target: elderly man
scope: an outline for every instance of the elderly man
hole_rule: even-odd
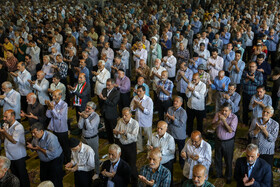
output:
[[[271,187],[272,182],[271,180],[272,174],[270,165],[263,159],[259,157],[259,149],[257,145],[253,144],[249,144],[246,148],[246,157],[242,157],[237,159],[236,161],[234,173],[234,177],[237,182],[237,186],[243,187],[248,186],[254,186]]]
[[[208,46],[204,43],[202,41],[199,45],[199,50],[195,51],[198,53],[199,58],[201,58],[203,64],[209,64],[209,62],[212,63],[212,62],[215,63],[214,61],[220,61],[220,58],[222,58],[218,56],[214,57],[213,56],[213,51],[217,52],[218,55],[218,51],[215,50],[217,49],[213,49],[212,52],[212,58],[211,60],[209,49],[208,51],[206,46]],[[219,58],[216,58],[217,57]]]
[[[101,52],[101,54],[106,54],[106,56],[108,60],[108,63],[109,61],[111,65],[112,63],[113,65],[114,53],[113,49],[110,48],[110,43],[108,42],[106,42],[104,47]]]
[[[93,46],[93,41],[88,41],[87,44],[87,48],[84,50],[88,52],[88,55],[92,62],[92,68],[93,66],[92,70],[94,71],[97,71],[98,56],[99,52],[95,46]]]
[[[59,90],[57,90],[53,92],[52,96],[53,100],[52,102],[48,100],[45,101],[48,108],[46,115],[49,119],[50,117],[50,122],[48,128],[50,130],[58,137],[58,140],[63,150],[64,155],[65,159],[64,163],[66,163],[70,161],[70,153],[68,141],[68,126],[67,122],[68,116],[68,104],[60,98],[62,98],[62,92]]]
[[[86,66],[86,63],[84,59],[81,59],[79,63],[79,67],[75,67],[74,69],[76,70],[74,77],[78,79],[78,77],[80,73],[84,73],[85,75],[87,84],[91,85],[90,84],[90,74],[89,70]]]
[[[138,122],[131,117],[132,115],[130,111],[130,108],[126,107],[122,109],[122,117],[118,122],[118,123],[116,127],[113,131],[115,138],[119,139],[119,144],[122,150],[122,153],[121,158],[129,164],[131,168],[132,176],[132,186],[137,185],[137,170],[136,166],[137,152],[136,143],[139,130],[139,126]]]
[[[145,95],[150,96],[149,91],[149,87],[145,82],[145,81],[144,77],[140,76],[139,78],[138,76],[137,83],[134,88],[133,91],[133,96],[136,96],[137,94],[137,90],[138,86],[142,86],[141,85],[145,87]]]
[[[125,65],[121,62],[121,58],[118,56],[117,55],[114,59],[114,62],[112,66],[111,67],[111,76],[116,79],[118,76],[118,70],[120,69],[124,69],[126,73]]]
[[[204,65],[204,64],[202,60],[198,55],[199,54],[195,53],[193,54],[193,58],[189,60],[188,66],[189,68],[190,69],[194,72],[192,73],[196,73],[198,72],[198,68],[200,65]],[[205,70],[207,70],[206,67]]]
[[[130,106],[131,110],[136,112],[135,115],[135,119],[138,121],[139,125],[139,131],[137,141],[137,145],[138,153],[143,151],[143,138],[142,140],[143,133],[145,134],[145,138],[149,140],[151,138],[152,134],[153,111],[153,102],[151,98],[145,94],[146,91],[144,86],[138,86],[137,90],[137,94],[132,100]]]
[[[36,94],[37,94],[40,104],[45,105],[45,100],[49,100],[48,90],[49,86],[49,84],[48,80],[45,79],[45,73],[42,71],[38,71],[37,74],[37,80],[35,81],[28,80],[28,81]]]
[[[63,185],[62,181],[63,179],[63,156],[62,149],[58,140],[57,136],[50,132],[45,130],[43,124],[39,123],[36,123],[31,126],[31,133],[33,137],[32,143],[27,143],[27,148],[37,152],[38,155],[40,160],[40,180],[43,181],[50,180],[57,187],[62,187]]]
[[[17,66],[18,72],[16,73],[12,72],[10,73],[14,78],[14,80],[18,87],[20,95],[21,95],[21,106],[23,109],[25,111],[27,107],[26,99],[26,95],[31,92],[30,84],[29,84],[28,80],[32,79],[31,78],[31,74],[26,70],[26,66],[24,62],[20,62]]]
[[[13,50],[7,50],[7,57],[6,59],[2,58],[0,59],[5,62],[4,63],[4,64],[7,68],[8,72],[12,72],[17,70],[17,65],[18,61],[16,57],[14,55],[12,51]]]
[[[124,66],[125,71],[126,69],[126,74],[129,75],[130,75],[130,67],[129,60],[130,54],[126,48],[124,43],[122,43],[120,47],[120,50],[116,52],[118,53],[117,54],[120,56],[121,62]]]
[[[78,139],[74,138],[70,138],[69,141],[69,145],[71,149],[71,161],[69,162],[65,165],[65,169],[68,171],[74,172],[74,176],[75,186],[78,187],[91,187],[93,170],[95,166],[95,160],[93,159],[95,155],[95,153],[91,147],[79,141]]]
[[[7,110],[12,109],[14,112],[15,110],[15,119],[19,120],[20,118],[20,112],[21,108],[20,103],[21,98],[19,93],[13,89],[12,85],[10,82],[6,81],[2,83],[2,91],[5,93],[2,95],[0,95],[0,105],[3,106],[3,113]]]
[[[229,184],[231,183],[232,173],[232,164],[234,148],[234,139],[237,127],[238,121],[238,119],[236,115],[232,113],[232,108],[230,104],[229,103],[225,103],[220,107],[220,112],[216,113],[216,114],[212,122],[213,129],[215,129],[217,137],[215,143],[215,160],[216,176],[214,177],[221,178],[222,176],[222,158],[223,156],[226,164],[226,169],[225,173],[226,183]]]
[[[253,110],[252,117],[252,119],[257,118],[258,118],[262,117],[262,113],[264,108],[267,106],[272,106],[272,101],[271,96],[266,94],[265,86],[263,85],[257,87],[257,92],[251,99],[249,107],[250,110]]]
[[[229,83],[228,87],[228,91],[226,92],[222,92],[218,94],[220,94],[219,98],[220,98],[217,104],[219,109],[224,103],[229,103],[231,105],[232,109],[232,113],[237,114],[239,110],[239,105],[241,98],[241,96],[236,92],[235,92],[237,88],[236,84],[232,83]]]
[[[169,170],[161,164],[160,163],[162,159],[162,154],[160,148],[153,148],[148,152],[148,156],[149,164],[142,167],[139,174],[141,174],[137,177],[139,177],[138,187],[151,186],[170,187],[171,183],[171,174]]]
[[[106,88],[103,89],[102,92],[99,96],[101,103],[101,112],[103,117],[104,115],[105,125],[106,131],[109,142],[110,143],[114,143],[113,130],[115,127],[117,123],[118,114],[117,109],[117,105],[119,101],[120,97],[120,93],[118,89],[114,87],[115,83],[113,79],[108,79],[106,82]]]
[[[224,70],[227,76],[229,76],[229,72],[232,70],[230,68],[233,63],[231,62],[234,61],[236,56],[234,51],[233,50],[232,51],[233,47],[232,43],[228,43],[222,54],[222,57],[224,62],[223,66],[223,70]],[[240,50],[240,59],[242,62],[242,57],[241,52]],[[239,58],[238,60],[236,59],[237,61],[235,62],[238,62]],[[238,49],[237,51],[239,51]]]
[[[158,105],[159,109],[159,120],[164,120],[164,113],[166,113],[169,107],[172,106],[172,102],[171,97],[172,99],[172,93],[174,85],[172,81],[168,79],[168,71],[162,71],[161,76],[161,80],[158,81],[157,88]]]
[[[121,149],[118,145],[114,144],[112,144],[111,146],[110,144],[108,151],[109,159],[103,162],[101,170],[102,170],[100,177],[101,179],[105,184],[105,186],[125,187],[127,187],[130,180],[130,171],[131,171],[129,166],[121,157]],[[96,185],[99,186],[101,185]]]
[[[210,80],[209,83],[209,84],[212,90],[217,90],[218,94],[218,97],[216,98],[216,113],[219,109],[217,107],[218,106],[217,102],[218,103],[220,99],[220,97],[219,97],[221,92],[227,92],[228,90],[228,86],[230,82],[230,78],[226,76],[225,77],[225,72],[221,70],[220,72],[219,70],[218,76],[214,78],[213,84]]]
[[[214,185],[207,181],[208,176],[208,172],[207,168],[203,165],[202,164],[198,164],[193,167],[193,175],[192,180],[188,180],[183,183],[182,187],[214,187]]]
[[[80,73],[78,79],[78,83],[73,87],[69,85],[67,86],[70,91],[74,96],[74,101],[73,106],[77,107],[76,108],[76,117],[77,121],[79,121],[79,117],[78,112],[81,112],[85,110],[86,104],[90,99],[90,85],[86,82],[86,78],[84,73]]]
[[[173,137],[175,142],[178,146],[179,152],[180,153],[183,148],[185,144],[185,139],[187,138],[186,133],[186,127],[187,115],[186,111],[182,108],[183,101],[182,97],[178,96],[175,96],[173,104],[173,106],[169,107],[166,114],[165,118],[165,122],[168,123],[168,133]],[[179,156],[179,163],[181,167],[182,168],[183,168],[184,162],[181,156]],[[176,156],[176,151],[175,154]]]
[[[249,131],[249,135],[252,139],[252,143],[255,143],[259,148],[260,157],[269,163],[272,169],[273,166],[273,159],[275,151],[275,142],[278,136],[279,129],[279,125],[276,121],[271,118],[274,114],[274,110],[272,106],[267,106],[263,109],[262,113],[262,117],[256,118],[252,121]]]
[[[60,82],[60,75],[56,74],[52,77],[52,82],[49,89],[48,90],[48,91],[50,95],[54,92],[53,91],[57,90],[61,90],[62,94],[62,100],[65,100],[66,98],[66,88],[64,84]]]
[[[198,164],[203,164],[208,172],[211,164],[211,155],[212,153],[210,144],[203,140],[202,136],[200,131],[193,131],[191,134],[191,138],[187,141],[181,153],[182,158],[185,159],[185,163],[183,171],[183,175],[189,179],[193,179],[193,167]]]
[[[154,148],[159,148],[161,152],[162,156],[160,163],[161,164],[168,169],[171,173],[171,187],[173,183],[173,163],[175,152],[175,143],[174,139],[170,134],[166,132],[168,127],[168,124],[164,121],[159,121],[157,125],[157,132],[153,133],[152,137],[148,140],[147,145],[148,150],[152,150]]]
[[[7,157],[1,156],[0,157],[0,173],[1,171],[0,180],[0,186],[5,187],[20,187],[20,182],[18,178],[13,174],[10,172],[9,171],[11,163],[11,162]]]
[[[53,67],[55,70],[55,72],[59,74],[61,78],[61,82],[66,85],[67,85],[67,80],[68,66],[64,61],[63,63],[63,59],[62,55],[58,54],[56,57],[56,63],[54,63]]]
[[[99,168],[100,164],[99,159],[99,146],[98,127],[100,122],[100,118],[98,114],[95,112],[96,108],[96,104],[94,102],[90,101],[86,104],[85,110],[82,112],[78,112],[78,113],[80,117],[78,123],[78,128],[82,129],[82,136],[81,138],[82,142],[90,146],[94,151],[95,169],[95,173],[94,178],[97,178],[100,172]]]
[[[50,81],[51,79],[54,75],[54,68],[53,68],[51,63],[50,61],[50,57],[47,55],[46,54],[43,58],[43,65],[41,70],[45,73],[45,78]]]
[[[137,45],[137,50],[133,51],[133,59],[135,62],[135,68],[137,69],[139,67],[139,63],[141,59],[145,61],[146,64],[147,58],[147,50],[145,49],[143,49],[143,44],[142,42],[138,42]]]
[[[139,66],[136,70],[136,77],[143,76],[147,83],[148,81],[149,83],[150,69],[149,67],[143,59],[140,59],[139,64]]]
[[[263,84],[263,76],[261,72],[257,71],[257,66],[256,62],[250,62],[249,65],[248,71],[243,71],[243,74],[241,79],[241,83],[243,86],[242,98],[243,98],[242,102],[243,106],[243,123],[246,125],[248,125],[248,121],[249,105],[250,101],[254,94],[256,94],[257,90],[257,86],[259,86]]]
[[[31,92],[26,97],[27,105],[28,103],[26,114],[22,109],[20,115],[23,119],[24,117],[28,118],[29,125],[31,126],[35,123],[38,122],[42,123],[46,128],[46,110],[44,106],[40,104],[37,98],[36,94]]]
[[[206,85],[206,84],[201,81],[198,73],[194,73],[192,78],[192,82],[188,84],[186,91],[186,95],[189,99],[188,98],[187,109],[188,116],[187,127],[187,135],[190,136],[192,131],[193,131],[193,124],[195,117],[197,120],[197,130],[203,132],[203,122],[205,106]]]
[[[124,107],[129,107],[130,101],[130,96],[131,82],[129,78],[125,74],[124,69],[119,69],[118,72],[118,76],[116,80],[116,84],[114,85],[120,92],[119,108],[120,114]]]
[[[151,39],[151,43],[149,52],[148,57],[148,65],[151,69],[156,59],[160,59],[162,58],[162,54],[161,45],[157,43],[157,39],[158,41],[157,37],[152,37]]]
[[[163,67],[165,67],[168,72],[168,77],[173,83],[175,80],[176,72],[176,68],[177,60],[175,56],[173,56],[173,52],[171,49],[167,51],[167,56],[166,56],[162,59]]]
[[[101,60],[99,60],[98,64],[98,68],[97,72],[93,71],[92,73],[94,77],[93,76],[93,81],[95,81],[95,85],[94,92],[96,95],[100,95],[102,91],[106,86],[106,82],[110,77],[110,73],[105,67],[105,61]],[[100,106],[100,100],[98,97],[99,104]]]
[[[186,102],[187,104],[188,99],[185,93],[189,83],[191,83],[193,75],[193,71],[189,69],[186,62],[182,62],[180,65],[180,69],[177,72],[176,79],[175,79],[177,83],[176,88],[177,86],[177,94],[182,97],[184,102],[183,103],[183,107]]]
[[[7,158],[12,161],[11,162],[11,169],[12,173],[16,175],[19,178],[21,186],[24,186],[29,187],[30,185],[28,174],[26,168],[25,158],[27,154],[26,152],[25,143],[24,127],[15,119],[15,113],[13,110],[9,109],[4,112],[4,116],[3,119],[5,123],[4,123],[2,128],[0,128],[0,132],[2,136],[4,139],[4,146]]]

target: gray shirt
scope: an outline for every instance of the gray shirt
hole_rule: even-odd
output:
[[[116,127],[114,128],[117,130],[121,132],[124,131],[124,133],[123,135],[117,134],[119,135],[114,135],[116,139],[117,138],[118,138],[121,144],[126,145],[137,141],[137,137],[139,129],[139,125],[137,121],[132,118],[130,119],[128,123],[125,123],[122,117],[118,122]]]
[[[187,114],[185,110],[181,107],[176,110],[175,109],[172,105],[172,107],[169,107],[167,113],[172,116],[174,115],[175,116],[175,120],[174,121],[166,117],[165,120],[168,124],[168,131],[174,138],[175,139],[183,140],[187,138],[186,133],[186,128]]]
[[[100,121],[100,117],[99,116],[96,112],[92,112],[88,118],[84,118],[80,117],[78,124],[78,126],[81,130],[82,128],[82,136],[88,138],[92,137],[98,134],[98,126]]]
[[[255,143],[259,148],[259,153],[262,154],[266,154],[273,155],[275,151],[275,142],[277,138],[279,130],[279,124],[274,120],[270,118],[268,122],[265,124],[263,124],[263,119],[261,118],[255,118],[252,122],[249,130],[249,134],[252,139],[253,137],[252,143]],[[254,131],[256,127],[256,123],[258,123],[260,125],[267,125],[268,137],[266,137],[264,133],[261,131],[256,135],[254,135]]]

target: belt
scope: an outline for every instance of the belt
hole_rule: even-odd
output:
[[[216,139],[221,142],[225,142],[235,139],[235,136],[231,138],[226,140],[222,140],[218,138]]]
[[[91,137],[82,137],[85,139],[92,139],[98,136],[98,134],[95,135]]]

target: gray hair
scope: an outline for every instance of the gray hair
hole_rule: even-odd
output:
[[[13,88],[11,82],[7,81],[3,82],[2,85],[3,87],[4,85],[8,88],[12,89]]]
[[[162,154],[159,148],[155,148],[151,150],[150,150],[147,155],[147,158],[149,158],[151,154],[153,154],[157,156],[158,157],[162,158]],[[158,152],[158,150],[159,150],[159,151]]]
[[[38,186],[39,187],[54,187],[54,184],[50,181],[45,181],[41,182]]]
[[[37,99],[37,97],[35,93],[31,92],[30,97],[33,99]]]
[[[50,59],[49,55],[44,55],[44,57],[48,59],[49,62],[50,60]]]
[[[126,111],[130,111],[129,112],[131,115],[131,111],[129,107],[124,107],[122,110],[122,112]]]
[[[115,144],[111,144],[113,145],[110,145],[108,150],[116,150],[119,155],[121,153],[121,149],[119,145]]]
[[[38,122],[34,123],[31,127],[31,131],[34,131],[32,130],[37,129],[37,131],[44,130],[44,125],[42,123]]]
[[[102,65],[105,65],[105,61],[103,60],[99,60],[98,63],[102,63]]]
[[[256,155],[257,154],[259,153],[259,149],[258,146],[252,143],[248,145],[247,144],[246,151],[252,152],[250,151],[256,151]]]
[[[88,56],[88,52],[87,51],[83,51],[82,54],[84,54]]]
[[[181,103],[183,103],[183,98],[180,96],[176,96],[174,97],[180,99]]]
[[[4,161],[3,162],[3,165],[1,169],[5,169],[9,170],[11,163],[11,162],[8,158],[4,156],[0,156],[0,160]]]
[[[96,108],[96,104],[94,102],[90,101],[88,102],[87,102],[86,106],[88,106],[92,108],[94,111]]]
[[[269,109],[271,112],[271,114],[274,114],[274,108],[271,106],[267,106],[263,109]]]

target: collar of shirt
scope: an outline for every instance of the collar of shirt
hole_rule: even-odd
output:
[[[47,135],[47,133],[48,132],[44,131],[43,136],[42,136],[40,140],[39,138],[39,142],[44,141]]]
[[[251,165],[251,169],[253,169],[253,168],[256,163],[258,159],[257,158],[253,165]],[[247,165],[249,168],[250,165],[247,161]]]
[[[86,149],[85,148],[84,144],[82,142],[81,147],[81,148],[79,152],[77,153],[84,153]]]
[[[60,99],[60,101],[56,104],[55,100],[54,102],[53,100],[54,107],[58,105],[58,106],[61,105],[62,101],[62,99]]]
[[[156,137],[159,139],[163,138],[164,140],[167,136],[167,133],[166,133],[161,137],[160,138],[158,134],[156,134]]]
[[[115,172],[117,168],[120,161],[120,158],[116,163],[114,166],[112,162],[111,161],[111,166],[113,166]]]

